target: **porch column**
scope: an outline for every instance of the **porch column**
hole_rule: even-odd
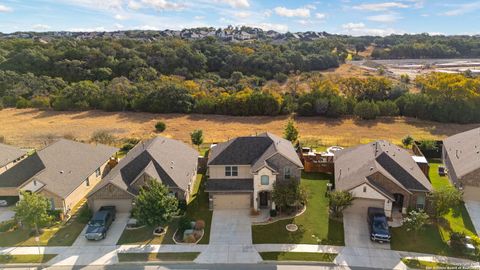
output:
[[[257,192],[253,192],[253,209],[255,210],[259,210],[258,205],[258,194]]]

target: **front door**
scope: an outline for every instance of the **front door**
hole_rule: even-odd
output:
[[[268,207],[268,193],[266,192],[260,192],[260,207],[264,208],[267,207]]]
[[[401,194],[396,193],[394,196],[395,202],[393,204],[393,208],[394,208],[400,212],[402,212],[404,199],[404,196]]]

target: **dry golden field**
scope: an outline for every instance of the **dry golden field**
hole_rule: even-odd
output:
[[[104,112],[100,111],[70,112],[41,111],[33,109],[5,109],[0,112],[0,136],[4,137],[8,143],[27,148],[40,147],[50,140],[64,136],[73,137],[79,140],[88,141],[94,131],[105,130],[110,132],[118,138],[126,138],[130,137],[145,138],[155,135],[154,124],[158,121],[164,121],[167,125],[167,129],[162,135],[190,142],[189,133],[195,129],[203,129],[206,142],[212,142],[223,141],[236,136],[253,134],[268,131],[281,135],[288,116],[268,117],[240,117],[212,115],[155,114],[130,112],[120,113]],[[308,145],[320,144],[325,145],[338,145],[349,146],[378,139],[386,139],[398,144],[405,135],[409,134],[418,139],[440,139],[453,134],[473,128],[479,125],[465,125],[436,123],[407,118],[398,118],[382,119],[374,121],[358,121],[354,119],[348,118],[338,120],[319,117],[296,117],[300,133],[300,139]]]

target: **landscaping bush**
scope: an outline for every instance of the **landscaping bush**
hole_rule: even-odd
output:
[[[46,109],[50,108],[50,100],[48,97],[44,97],[38,96],[31,99],[31,106],[35,108],[42,109]]]
[[[465,251],[465,247],[464,240],[466,235],[462,232],[452,232],[450,235],[450,246],[454,252],[458,252],[459,254],[463,254]]]
[[[372,102],[366,101],[362,101],[358,103],[357,103],[354,108],[354,114],[358,117],[365,120],[372,120],[376,119],[377,116],[379,116],[380,112],[378,105]]]
[[[192,229],[191,222],[191,220],[190,219],[186,217],[182,217],[179,222],[179,229],[182,233],[186,230]]]
[[[195,230],[203,230],[205,227],[205,221],[203,220],[197,220],[194,227]]]
[[[160,121],[155,124],[155,128],[157,132],[161,132],[165,131],[166,128],[166,124],[164,122]]]
[[[13,229],[17,226],[17,222],[16,221],[12,219],[13,220],[8,220],[0,223],[0,232],[5,232],[9,231]]]
[[[140,140],[136,138],[129,138],[124,140],[124,144],[122,146],[120,150],[124,152],[127,152],[133,148],[137,144],[141,141]]]
[[[383,101],[377,102],[377,105],[379,109],[379,115],[382,116],[395,116],[399,115],[399,111],[398,107],[395,102],[388,100],[387,101]]]
[[[436,141],[430,140],[422,140],[420,143],[419,147],[422,152],[427,150],[434,151],[438,149],[438,147]]]
[[[193,234],[191,234],[186,236],[185,236],[183,240],[186,243],[195,243],[197,240]]]
[[[60,221],[61,219],[61,215],[62,211],[60,210],[48,210],[47,212],[53,219],[53,221]]]
[[[275,209],[271,209],[270,212],[270,217],[276,217],[277,215],[277,210]]]
[[[179,211],[180,209],[180,214],[182,215],[186,212],[187,208],[187,204],[186,200],[179,200],[178,205]]]
[[[90,208],[88,206],[84,206],[79,211],[77,219],[80,223],[82,223],[86,224],[90,220],[92,216],[92,212]]]

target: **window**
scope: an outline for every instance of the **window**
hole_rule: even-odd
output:
[[[416,208],[419,209],[424,209],[425,207],[425,194],[419,194],[417,197]]]
[[[101,174],[100,168],[99,168],[94,172],[96,173],[96,177],[99,177]]]
[[[85,182],[87,187],[90,186],[89,178],[87,177],[85,180]]]
[[[225,176],[238,176],[238,167],[236,166],[226,166],[225,169]]]
[[[261,185],[269,185],[269,176],[265,175],[262,175],[261,178]]]
[[[290,167],[285,167],[284,170],[284,179],[290,179],[291,177],[291,172]]]

